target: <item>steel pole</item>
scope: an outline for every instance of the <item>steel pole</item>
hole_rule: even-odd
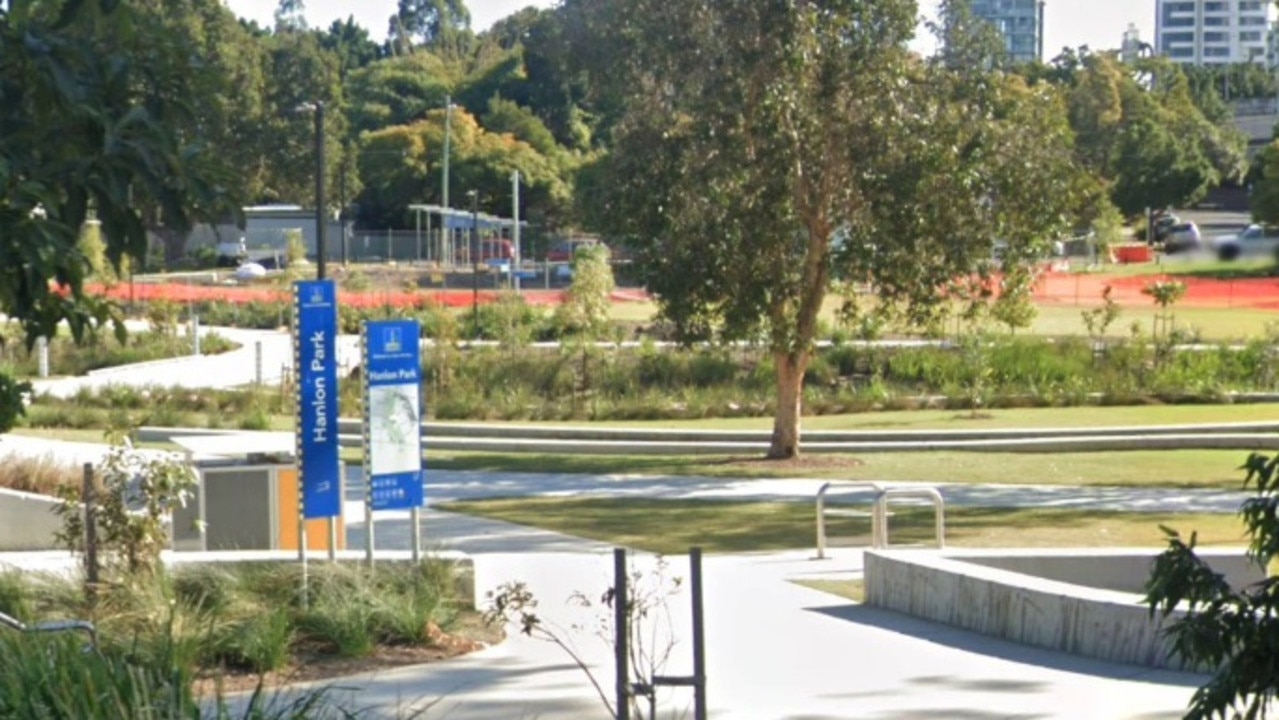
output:
[[[512,271],[511,275],[514,289],[518,293],[521,288],[521,279],[519,273],[522,258],[521,249],[520,226],[520,172],[516,170],[512,172],[513,198],[513,206],[512,210],[513,226],[512,232],[514,251],[514,256],[512,262]]]
[[[442,207],[446,209],[450,207],[449,202],[449,173],[451,130],[451,112],[452,108],[451,97],[446,94],[446,105],[445,128],[443,150],[442,191]]]
[[[480,333],[478,311],[478,273],[480,246],[478,231],[478,191],[471,191],[472,203],[472,242],[471,247],[473,297],[473,337],[479,340]]]
[[[325,207],[326,201],[325,143],[324,139],[325,125],[325,105],[323,101],[317,101],[315,105],[315,137],[316,171],[315,185],[316,201],[317,245],[317,279],[326,279],[326,253],[327,227]]]

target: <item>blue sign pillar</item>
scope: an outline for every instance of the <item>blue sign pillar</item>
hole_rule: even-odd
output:
[[[369,480],[369,503],[372,510],[405,509],[419,508],[424,502],[421,431],[422,395],[419,325],[415,320],[366,321],[363,336],[365,392],[364,396],[366,476]]]
[[[297,448],[299,481],[301,489],[303,519],[338,517],[342,510],[338,436],[338,391],[335,346],[337,330],[336,290],[332,280],[294,282],[295,300],[294,349],[297,378]]]

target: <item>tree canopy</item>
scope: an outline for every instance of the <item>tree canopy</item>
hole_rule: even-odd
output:
[[[596,169],[594,199],[605,206],[597,217],[636,248],[644,280],[683,339],[760,339],[772,349],[779,388],[770,456],[789,457],[799,453],[800,394],[822,304],[836,277],[869,282],[884,311],[893,307],[918,320],[945,311],[944,289],[950,280],[977,270],[998,238],[1015,246],[1011,258],[1029,257],[1068,217],[1073,174],[1070,135],[1059,100],[1049,88],[1034,89],[1001,73],[918,61],[904,50],[915,26],[914,3],[906,1],[786,2],[782,0],[695,1],[673,4],[647,0],[565,3],[607,52],[596,70],[625,110],[611,136],[611,150]]]
[[[109,2],[65,4],[59,18],[48,15],[49,6],[23,3],[0,11],[0,259],[0,312],[22,322],[29,340],[52,333],[64,321],[77,339],[110,316],[108,304],[84,292],[83,285],[90,263],[76,247],[82,224],[92,215],[100,221],[110,260],[117,265],[125,256],[143,257],[147,246],[146,216],[168,228],[185,229],[195,216],[215,216],[225,210],[225,167],[213,159],[199,120],[179,90],[191,66],[193,49],[161,30],[157,16]]]

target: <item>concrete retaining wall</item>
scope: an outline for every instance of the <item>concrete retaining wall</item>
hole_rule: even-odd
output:
[[[1022,550],[966,551],[953,557],[971,563],[1062,582],[1127,593],[1144,594],[1144,587],[1153,567],[1156,551],[1141,549],[1098,549],[1085,552],[1065,550]],[[1266,579],[1263,569],[1249,560],[1240,550],[1220,551],[1197,549],[1195,553],[1215,571],[1224,575],[1231,587],[1238,589]]]
[[[1181,663],[1171,655],[1171,642],[1161,634],[1162,623],[1150,618],[1139,594],[1096,588],[1033,576],[966,561],[960,556],[917,550],[866,551],[865,558],[865,596],[868,604],[1006,639],[1098,659],[1157,668],[1183,669]],[[1131,568],[1133,560],[1120,557],[1119,564]]]
[[[0,489],[0,551],[11,551],[50,550],[59,548],[54,535],[61,527],[61,520],[52,512],[61,502],[46,496],[4,489]]]

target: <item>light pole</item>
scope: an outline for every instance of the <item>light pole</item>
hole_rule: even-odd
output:
[[[451,130],[451,113],[453,106],[451,102],[451,97],[446,95],[446,106],[445,127],[443,148],[442,181],[442,201],[441,205],[446,209],[450,208],[449,201],[449,173]]]
[[[520,196],[520,171],[514,170],[511,176],[512,183],[513,205],[512,213],[513,223],[512,235],[514,250],[511,274],[514,289],[518,293],[521,288],[520,284],[521,280],[519,273],[521,265],[520,220],[519,206]]]
[[[447,221],[447,213],[450,207],[449,199],[450,189],[449,174],[451,131],[451,114],[454,106],[449,95],[446,95],[446,108],[442,171],[442,199],[441,206],[444,210],[441,214],[441,260],[446,259],[451,270],[453,262],[453,245],[452,230]],[[446,252],[445,246],[447,241],[448,248]]]
[[[298,106],[298,111],[309,111],[314,113],[314,149],[316,161],[315,180],[315,200],[317,279],[324,279],[326,275],[326,253],[327,227],[325,207],[326,203],[324,126],[325,106],[323,100]]]
[[[480,335],[478,311],[478,263],[480,246],[478,232],[478,191],[471,190],[467,193],[471,200],[472,208],[472,236],[471,251],[473,287],[473,337],[478,340]]]

